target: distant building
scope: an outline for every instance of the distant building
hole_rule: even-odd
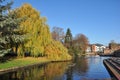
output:
[[[109,54],[115,52],[113,50],[109,49],[109,47],[108,47],[106,48],[105,48],[103,53],[105,54]]]
[[[97,52],[104,52],[104,49],[107,47],[101,44],[92,44],[92,52],[96,53]]]
[[[91,48],[92,50],[91,45],[89,45],[86,50],[87,53],[89,53],[93,51],[91,50]]]
[[[87,52],[95,53],[99,52],[103,53],[105,48],[107,47],[101,44],[92,44],[90,45],[89,45],[86,51]]]
[[[110,45],[104,50],[104,54],[109,54],[113,53],[118,50],[120,49],[120,44],[114,43],[113,42],[108,44]]]
[[[96,45],[95,48],[95,52],[102,52],[103,53],[105,48],[107,48],[105,46],[101,45]]]

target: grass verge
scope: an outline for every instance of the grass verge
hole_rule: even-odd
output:
[[[31,57],[27,57],[25,58],[19,58],[13,59],[3,63],[0,63],[0,70],[5,69],[16,67],[27,66],[28,65],[41,63],[40,64],[51,61],[46,58],[35,58]]]

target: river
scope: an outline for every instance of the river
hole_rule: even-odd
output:
[[[16,71],[11,72],[3,74],[0,74],[0,80],[104,80],[102,79],[107,80],[111,80],[111,78],[109,74],[103,64],[103,59],[107,58],[105,57],[93,56],[87,56],[89,57],[84,57],[78,58],[75,60],[71,62],[54,62],[42,65],[34,66],[27,68],[23,68]]]

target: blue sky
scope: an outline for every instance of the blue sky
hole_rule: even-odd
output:
[[[64,28],[65,33],[66,31],[67,30],[65,29],[70,28],[73,35],[74,36],[79,33],[85,34],[88,38],[90,43],[100,43],[106,45],[112,40],[114,40],[119,43],[120,43],[120,0],[14,0],[14,4],[13,4],[12,8],[15,8],[20,6],[24,3],[28,3],[30,4],[41,13],[41,16],[45,16],[47,18],[47,22],[50,27],[51,28],[55,26],[59,27]]]

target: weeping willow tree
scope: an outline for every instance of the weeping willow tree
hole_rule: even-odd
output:
[[[61,60],[63,56],[63,58],[65,57],[69,57],[67,56],[71,57],[67,54],[67,49],[59,42],[57,42],[52,39],[49,27],[46,23],[46,19],[45,17],[41,17],[39,12],[33,8],[32,7],[30,4],[23,4],[23,5],[15,10],[15,12],[17,16],[17,18],[26,17],[26,20],[20,23],[20,27],[21,25],[20,29],[25,33],[28,33],[29,34],[28,39],[29,37],[29,41],[25,44],[19,47],[19,53],[21,57],[25,51],[30,52],[30,55],[34,57],[45,56],[47,56],[49,58],[61,58]]]
[[[62,42],[57,41],[53,41],[55,40],[51,41],[51,43],[46,46],[45,51],[46,54],[49,59],[54,60],[68,60],[72,58],[70,57],[72,56],[68,55],[68,51],[67,48],[64,47],[61,43]]]
[[[26,17],[26,20],[20,23],[20,27],[21,25],[20,29],[25,33],[28,33],[29,34],[28,39],[29,37],[29,41],[25,44],[20,46],[19,49],[19,55],[22,56],[25,51],[32,53],[29,55],[36,57],[40,56],[44,56],[45,55],[44,52],[44,48],[49,42],[50,44],[51,38],[51,37],[48,25],[46,23],[46,19],[45,17],[41,17],[39,12],[37,11],[33,8],[32,7],[32,6],[28,4],[25,4],[23,5],[19,8],[16,9],[15,12],[16,13],[18,18],[25,17]]]

